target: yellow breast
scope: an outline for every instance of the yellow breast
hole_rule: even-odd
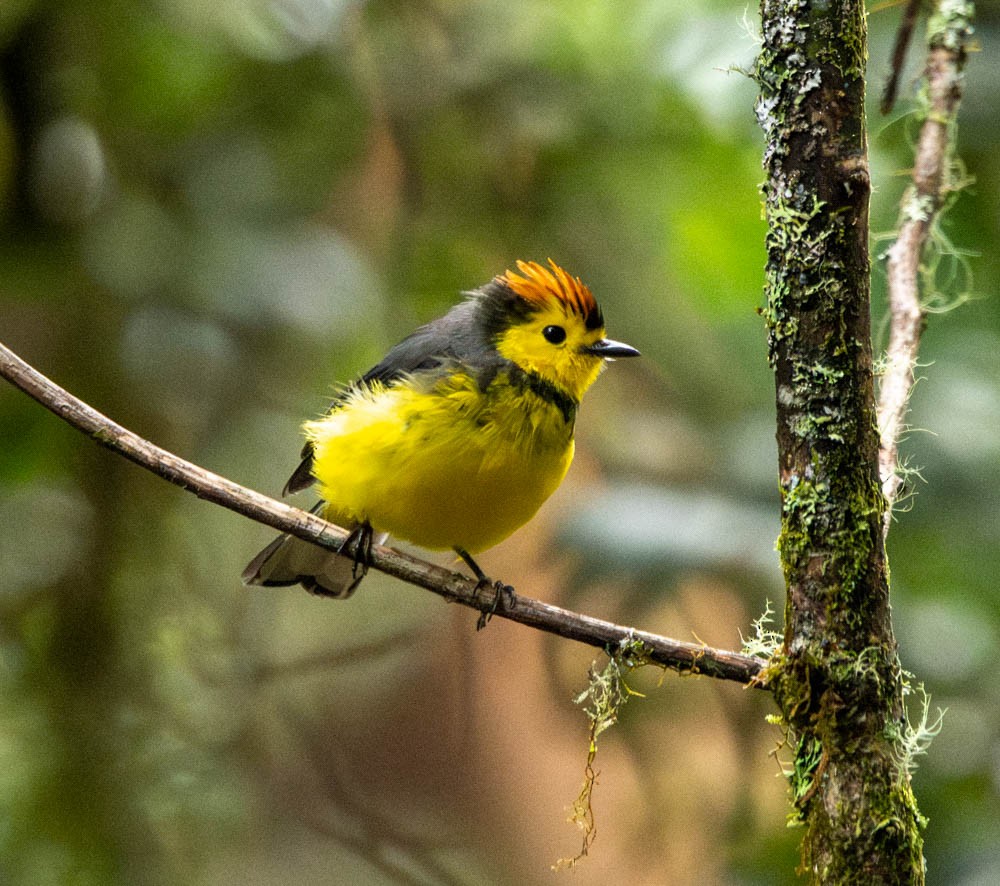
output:
[[[374,528],[430,549],[461,548],[473,554],[495,545],[528,521],[561,482],[573,458],[573,419],[543,397],[523,385],[514,386],[504,371],[482,392],[473,378],[458,372],[429,385],[416,381],[358,389],[326,417],[306,424],[305,431],[314,448],[314,472],[321,496],[329,503],[327,518],[342,523],[369,521]]]

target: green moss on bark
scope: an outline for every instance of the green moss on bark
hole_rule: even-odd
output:
[[[879,484],[869,308],[868,202],[869,184],[864,116],[865,18],[861,0],[762,0],[763,46],[755,71],[761,90],[756,112],[766,137],[764,199],[768,222],[766,279],[769,358],[775,371],[782,520],[778,547],[787,587],[785,644],[767,672],[796,754],[790,776],[794,820],[803,824],[802,867],[815,881],[827,883],[922,883],[921,821],[905,769],[899,765],[899,727],[903,721],[902,680],[890,618],[882,522],[885,504]]]

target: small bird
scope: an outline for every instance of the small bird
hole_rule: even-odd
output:
[[[353,593],[367,569],[374,536],[381,544],[389,534],[431,550],[453,549],[482,583],[490,582],[471,555],[496,545],[530,520],[563,479],[574,457],[574,425],[581,398],[611,359],[638,356],[636,348],[605,338],[604,317],[590,289],[550,260],[548,268],[534,262],[517,261],[518,273],[509,270],[475,291],[441,317],[421,327],[390,350],[382,361],[339,394],[323,417],[303,424],[306,440],[300,464],[285,486],[284,495],[318,484],[321,500],[312,511],[352,532],[337,554],[286,534],[261,551],[242,574],[245,584],[276,586],[299,584],[320,595],[342,598]]]

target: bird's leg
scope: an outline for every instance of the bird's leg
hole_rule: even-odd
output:
[[[347,556],[353,556],[352,576],[354,580],[342,596],[348,596],[355,590],[367,573],[372,561],[373,531],[371,524],[366,520],[353,529],[338,549],[338,553]]]
[[[487,625],[493,614],[500,610],[512,609],[516,598],[514,588],[499,581],[491,581],[467,551],[456,547],[455,551],[458,555],[469,567],[477,579],[476,592],[491,585],[494,592],[493,604],[487,609],[482,610],[477,621],[476,630],[481,630]]]

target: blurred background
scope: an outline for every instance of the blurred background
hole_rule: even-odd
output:
[[[595,289],[613,336],[640,347],[644,359],[613,365],[589,395],[580,415],[578,458],[565,484],[529,526],[481,559],[486,570],[534,597],[668,635],[737,649],[768,601],[783,605],[774,545],[778,524],[772,381],[766,362],[762,304],[761,143],[753,103],[754,14],[743,2],[662,3],[651,0],[223,0],[4,0],[0,8],[0,322],[3,341],[59,383],[145,438],[241,483],[275,495],[297,463],[300,423],[322,411],[335,384],[368,369],[392,343],[519,259],[556,259]],[[238,574],[272,532],[184,493],[101,449],[4,383],[0,387],[0,882],[15,884],[374,884],[669,883],[794,883],[799,832],[788,828],[780,742],[766,694],[706,679],[638,672],[620,724],[599,739],[596,844],[575,873],[551,874],[549,865],[579,850],[580,835],[565,819],[582,782],[589,731],[574,699],[599,653],[497,619],[476,635],[476,614],[374,573],[346,604],[314,598],[299,589],[244,589]],[[959,308],[930,318],[905,454],[921,475],[890,537],[894,612],[903,661],[948,716],[913,781],[925,815],[929,883],[990,884],[1000,881],[1000,606],[1000,310],[998,306],[1000,13],[982,3],[958,143],[970,183],[942,224],[934,306]],[[892,116],[871,116],[874,250],[886,248],[911,159],[920,33]],[[871,10],[871,94],[876,104],[900,10]],[[876,344],[885,343],[884,270],[875,264]]]

